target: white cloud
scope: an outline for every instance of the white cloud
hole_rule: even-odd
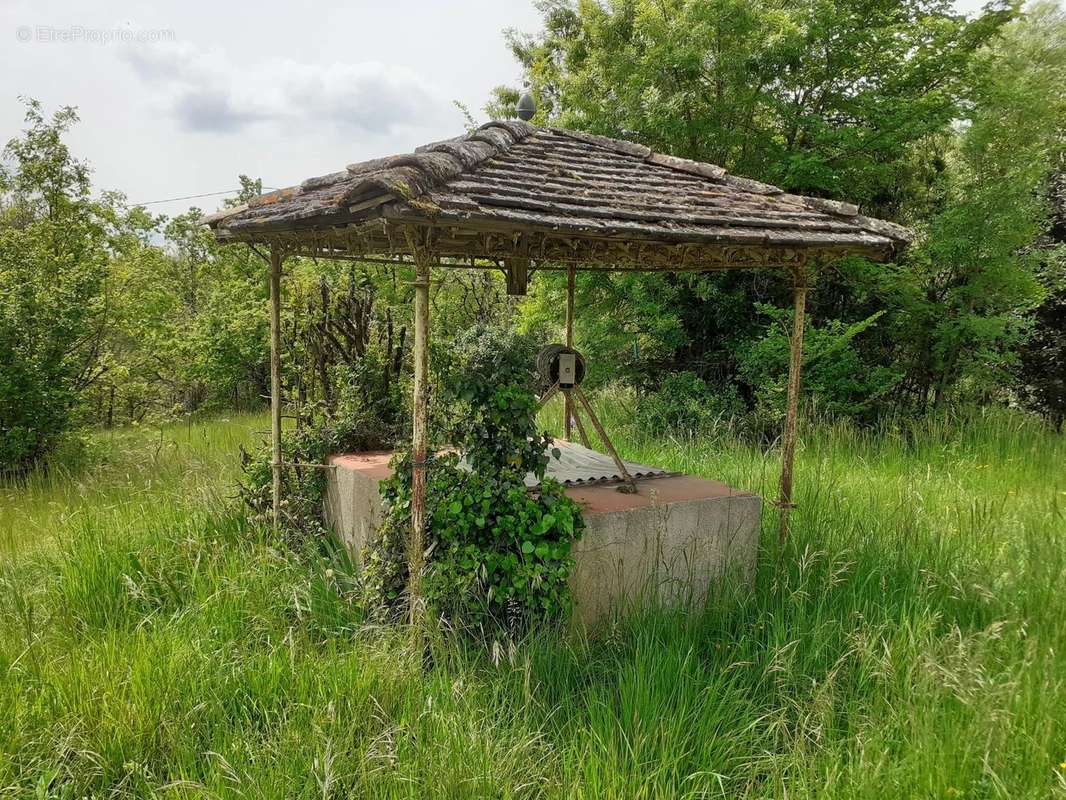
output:
[[[269,59],[256,63],[235,65],[220,50],[203,50],[187,43],[146,48],[130,47],[123,52],[123,59],[143,82],[152,87],[161,110],[173,117],[184,131],[230,134],[258,124],[272,124],[289,129],[331,126],[342,132],[385,134],[413,125],[423,126],[440,121],[449,111],[449,106],[425,79],[410,69],[393,67],[377,62],[316,64],[302,63],[289,59]]]

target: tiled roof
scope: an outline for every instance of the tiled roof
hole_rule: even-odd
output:
[[[361,225],[381,219],[408,223],[654,243],[823,249],[889,258],[910,240],[909,231],[900,225],[860,215],[856,206],[836,201],[793,195],[769,185],[729,174],[722,167],[657,153],[640,144],[555,128],[539,128],[520,121],[491,122],[468,135],[418,148],[415,153],[371,160],[259,197],[244,205],[204,218],[222,239],[254,240],[259,234],[278,234]]]

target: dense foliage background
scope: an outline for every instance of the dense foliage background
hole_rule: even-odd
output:
[[[540,33],[508,35],[539,105],[537,121],[634,139],[661,150],[705,160],[794,191],[859,202],[864,212],[912,225],[920,237],[903,262],[884,266],[847,259],[825,270],[811,299],[806,381],[813,410],[863,421],[953,404],[1022,404],[1062,425],[1066,409],[1066,134],[1066,20],[1056,4],[993,4],[969,20],[939,0],[753,2],[665,0],[545,0]],[[265,268],[259,256],[245,248],[219,248],[198,224],[199,209],[169,220],[128,205],[120,193],[93,191],[90,169],[63,142],[78,115],[67,107],[52,114],[26,100],[26,127],[4,149],[0,187],[0,466],[20,473],[37,466],[79,426],[140,423],[216,409],[261,407],[268,387]],[[618,380],[638,389],[637,415],[662,428],[704,428],[726,419],[755,436],[774,435],[783,402],[789,288],[771,272],[705,275],[579,275],[577,343],[591,358],[590,386]],[[401,267],[288,263],[284,326],[286,399],[300,418],[363,413],[361,433],[383,444],[395,438],[409,371],[409,277]],[[443,343],[477,323],[501,325],[546,342],[560,335],[563,283],[554,274],[538,274],[528,299],[507,298],[495,274],[443,273],[433,292],[434,335]],[[486,111],[511,116],[519,89],[501,86]],[[242,176],[242,200],[259,192],[260,182]]]
[[[849,259],[824,272],[812,300],[809,388],[823,410],[866,419],[894,409],[914,410],[952,402],[1005,402],[1023,396],[1062,423],[1050,391],[1030,390],[1055,370],[1054,308],[1061,306],[1062,226],[1049,227],[1054,199],[1048,178],[1063,171],[1066,28],[1060,9],[1036,3],[1023,15],[1016,6],[992,3],[975,19],[960,18],[946,1],[768,3],[611,0],[606,2],[542,2],[546,29],[535,37],[512,32],[509,39],[540,105],[538,120],[634,140],[677,155],[719,163],[736,173],[776,183],[787,190],[859,202],[865,211],[916,227],[921,237],[904,262],[884,267]],[[748,406],[773,414],[780,404],[788,288],[771,274],[732,273],[695,276],[599,276],[583,284],[582,346],[595,352],[594,364],[624,364],[635,379],[653,383],[660,369],[691,370],[730,400],[735,389]],[[500,88],[492,109],[506,115],[517,98],[517,89]],[[540,282],[543,312],[558,307],[559,287]],[[614,311],[589,321],[589,306]]]

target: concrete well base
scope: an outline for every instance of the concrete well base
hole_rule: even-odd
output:
[[[587,528],[583,537],[574,547],[575,569],[570,580],[577,621],[588,626],[612,610],[622,611],[645,597],[667,602],[700,602],[715,579],[729,571],[744,580],[754,575],[761,513],[761,498],[735,490],[723,483],[677,474],[637,482],[638,494],[621,494],[612,483],[570,486],[565,493],[581,505]],[[376,452],[332,456],[325,515],[356,561],[382,519],[378,483],[392,474],[388,466],[391,453]]]

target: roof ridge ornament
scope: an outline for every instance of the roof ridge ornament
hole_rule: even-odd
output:
[[[532,119],[536,112],[536,106],[534,97],[526,90],[519,98],[516,109],[518,118],[523,121],[528,122]]]

